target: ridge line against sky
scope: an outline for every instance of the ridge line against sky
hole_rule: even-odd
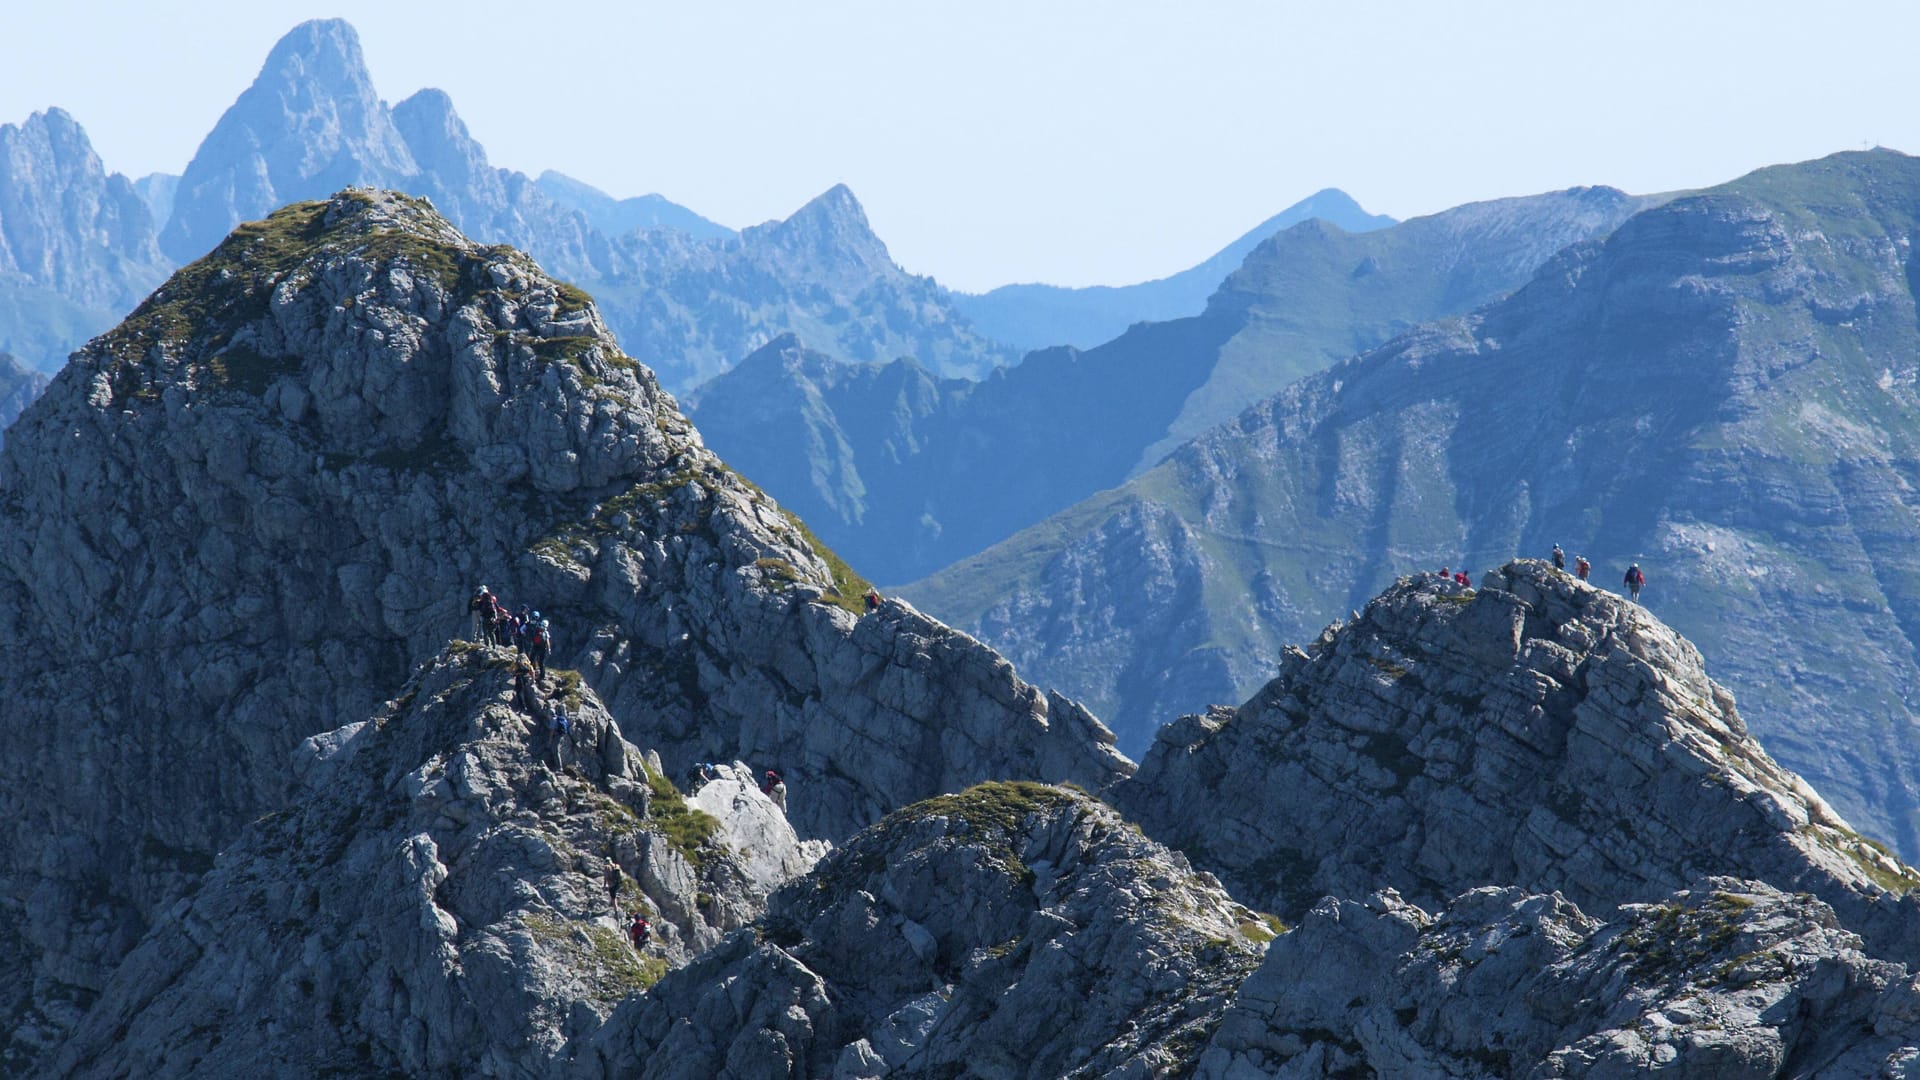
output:
[[[222,112],[253,79],[274,42],[306,18],[344,17],[357,28],[377,90],[393,103],[428,85],[445,90],[494,163],[535,175],[552,168],[621,197],[655,192],[735,228],[784,215],[839,181],[851,186],[899,263],[971,292],[1017,281],[1116,285],[1163,276],[1197,263],[1270,215],[1324,187],[1341,187],[1370,211],[1406,219],[1470,201],[1596,183],[1642,192],[1710,186],[1761,166],[1875,144],[1920,150],[1920,122],[1897,43],[1920,40],[1920,4],[1838,0],[1814,15],[1797,3],[1626,0],[1578,11],[1534,3],[1374,1],[1328,9],[1287,2],[980,2],[960,8],[863,0],[804,6],[752,0],[725,5],[555,3],[536,11],[500,0],[428,5],[257,3],[211,0],[188,10],[80,0],[11,7],[0,18],[0,124],[55,105],[75,115],[111,171],[179,173]]]

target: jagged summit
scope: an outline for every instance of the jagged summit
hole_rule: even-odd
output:
[[[0,993],[0,1013],[56,1039],[130,948],[246,824],[292,796],[287,754],[305,738],[370,714],[468,623],[465,603],[477,584],[542,611],[555,627],[555,664],[580,671],[633,740],[656,749],[671,772],[700,759],[779,768],[794,785],[793,822],[807,837],[842,838],[901,804],[995,777],[1074,781],[1097,791],[1132,770],[1100,723],[1075,703],[1025,683],[992,651],[899,603],[859,619],[864,582],[793,517],[709,452],[647,369],[618,350],[587,295],[555,282],[517,250],[472,244],[420,198],[349,190],[248,224],[161,287],[124,325],[83,348],[9,432],[0,463],[0,626],[50,659],[0,672],[0,733],[11,749],[1,766],[0,889],[20,916],[0,926],[0,963],[28,975]]]
[[[459,456],[501,483],[527,478],[543,492],[592,487],[661,467],[671,453],[666,432],[686,434],[685,424],[661,419],[672,407],[649,372],[621,352],[585,294],[547,278],[529,258],[507,247],[484,248],[468,240],[422,199],[386,192],[350,190],[324,202],[296,204],[237,230],[209,255],[181,271],[118,327],[85,349],[73,378],[92,377],[94,394],[139,413],[161,406],[171,389],[193,400],[211,394],[268,405],[265,418],[301,428],[317,452],[396,460],[411,453],[421,463]],[[360,351],[343,346],[366,334],[386,339],[387,348]]]
[[[841,182],[803,205],[787,218],[742,230],[742,242],[776,265],[800,264],[810,266],[834,283],[851,285],[877,274],[899,274],[884,243],[873,231],[862,206],[848,186]]]
[[[700,803],[721,812],[718,818],[688,804],[575,676],[525,698],[515,692],[512,652],[457,643],[431,661],[371,718],[307,740],[292,760],[301,784],[291,804],[251,824],[219,858],[192,897],[173,908],[129,957],[81,1028],[58,1051],[53,1070],[62,1076],[373,1073],[468,1075],[539,1069],[606,1017],[615,1003],[704,951],[759,913],[767,893],[817,860],[819,848],[799,842],[775,806],[754,787],[738,800],[716,801],[720,780]],[[635,909],[653,922],[653,939],[644,955],[631,951],[623,931]],[[557,709],[571,718],[563,735],[546,722]],[[736,833],[754,838],[752,857],[737,850]]]
[[[1186,850],[1245,899],[1296,917],[1323,895],[1359,896],[1388,885],[1420,903],[1437,904],[1481,884],[1558,891],[1594,914],[1682,889],[1704,874],[1727,874],[1814,893],[1835,907],[1876,953],[1902,953],[1917,942],[1913,905],[1884,893],[1920,884],[1919,875],[1858,834],[1800,778],[1778,766],[1748,734],[1729,693],[1708,678],[1700,653],[1643,608],[1535,560],[1518,560],[1484,576],[1477,591],[1423,575],[1400,579],[1348,624],[1331,626],[1308,651],[1289,650],[1278,676],[1242,707],[1169,724],[1117,802],[1157,837]]]

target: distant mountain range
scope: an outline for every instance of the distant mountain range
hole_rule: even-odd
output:
[[[1396,224],[1390,216],[1369,214],[1345,192],[1329,188],[1318,192],[1266,220],[1202,263],[1167,277],[1131,285],[1072,288],[1043,284],[1009,284],[982,294],[955,293],[954,304],[985,335],[1025,350],[1064,345],[1086,349],[1113,339],[1137,322],[1170,320],[1200,314],[1212,294],[1263,240],[1304,221],[1318,219],[1348,233],[1367,232]]]
[[[147,202],[125,176],[107,173],[77,122],[58,108],[31,115],[22,125],[0,125],[0,349],[49,370],[88,337],[109,326],[163,279],[171,266],[155,243],[155,225]]]
[[[528,249],[553,273],[596,292],[611,327],[678,392],[686,392],[786,332],[839,359],[864,363],[911,355],[941,375],[978,377],[1017,360],[1028,345],[1102,341],[1137,321],[1192,314],[1253,243],[1309,213],[1357,230],[1379,222],[1338,192],[1323,192],[1285,212],[1202,264],[1168,278],[1116,290],[1017,286],[975,298],[955,294],[894,264],[849,190],[835,187],[790,219],[736,232],[656,194],[621,200],[551,170],[537,178],[492,166],[443,92],[428,88],[391,107],[377,95],[352,27],[342,20],[317,20],[297,26],[273,47],[258,76],[219,120],[181,176],[108,177],[70,116],[31,119],[0,159],[0,235],[18,248],[18,235],[61,223],[71,273],[11,268],[0,253],[0,344],[45,370],[56,368],[73,348],[123,314],[170,269],[198,257],[240,221],[260,218],[279,205],[361,184],[425,195],[471,235]],[[48,149],[55,137],[74,152],[56,157]],[[65,193],[64,210],[47,202],[52,193]],[[103,209],[91,216],[74,199]],[[128,212],[137,200],[145,218]]]
[[[1603,234],[1652,201],[1602,187],[1469,205],[1363,234],[1349,234],[1316,218],[1261,241],[1217,290],[1202,315],[1141,325],[1098,348],[1041,350],[979,382],[946,378],[909,359],[878,366],[845,364],[805,347],[805,336],[778,340],[687,398],[687,408],[712,446],[799,513],[864,571],[883,581],[907,582],[974,553],[1147,467],[1181,443],[1285,385],[1430,318],[1466,312],[1515,288],[1565,245]]]
[[[1543,556],[1555,542],[1594,561],[1596,581],[1616,589],[1630,560],[1646,567],[1648,605],[1712,653],[1752,725],[1783,762],[1808,776],[1860,825],[1920,852],[1920,755],[1914,687],[1920,686],[1920,496],[1919,274],[1909,241],[1920,229],[1920,159],[1874,151],[1773,168],[1638,214],[1603,239],[1577,245],[1543,265],[1524,289],[1475,315],[1431,323],[1271,397],[1120,488],[1097,495],[906,591],[913,601],[991,641],[1030,674],[1085,699],[1137,750],[1164,719],[1243,695],[1272,675],[1275,658],[1400,575],[1462,566],[1474,575],[1518,552]]]

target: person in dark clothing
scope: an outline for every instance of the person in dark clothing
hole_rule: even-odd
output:
[[[552,642],[549,620],[543,618],[529,628],[525,636],[526,644],[526,654],[536,667],[539,677],[543,682],[546,678],[546,662],[551,652]]]
[[[618,904],[617,898],[621,882],[622,871],[617,862],[609,858],[605,877],[610,905],[617,910]]]
[[[1555,568],[1563,571],[1566,569],[1566,556],[1561,546],[1555,543],[1552,549],[1551,556],[1552,562]]]
[[[1631,599],[1637,604],[1638,597],[1645,583],[1645,577],[1639,566],[1634,562],[1626,572],[1623,582],[1629,591]]]
[[[872,613],[878,610],[882,604],[882,598],[874,588],[870,587],[864,595],[866,613]]]
[[[650,938],[650,923],[639,911],[635,911],[628,927],[628,935],[635,951],[643,951]]]
[[[491,644],[494,625],[500,613],[499,601],[484,584],[478,587],[469,604],[469,611],[472,616],[472,638],[475,642]]]

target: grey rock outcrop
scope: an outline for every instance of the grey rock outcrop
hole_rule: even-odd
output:
[[[358,192],[288,208],[245,228],[167,283],[122,325],[78,353],[10,432],[0,462],[0,627],[58,662],[0,673],[9,755],[0,789],[0,959],[22,973],[0,1013],[58,1027],[57,1003],[93,995],[125,952],[248,821],[287,803],[289,749],[398,693],[410,670],[467,628],[466,597],[483,581],[512,603],[534,602],[557,627],[556,666],[580,669],[634,742],[656,748],[669,767],[737,758],[787,775],[794,823],[805,837],[844,837],[899,805],[997,776],[1071,781],[1098,790],[1131,769],[1099,722],[1070,701],[1029,686],[985,647],[899,604],[857,619],[859,580],[786,513],[707,452],[648,371],[619,351],[586,295],[551,281],[522,253],[473,244],[417,199]]]
[[[373,718],[306,740],[293,757],[302,784],[289,805],[251,824],[189,896],[174,904],[120,967],[85,1020],[49,1061],[62,1076],[318,1075],[323,1073],[526,1076],[547,1068],[569,1040],[597,1027],[614,1005],[761,913],[766,893],[811,866],[821,852],[778,826],[772,803],[703,801],[722,816],[702,818],[648,764],[586,687],[542,695],[530,712],[516,701],[511,652],[461,646],[431,663]],[[653,921],[654,940],[639,954],[627,942],[624,917],[639,909]],[[750,858],[736,853],[728,841],[748,834],[763,847]],[[543,722],[556,708],[571,718],[564,736]]]
[[[1887,893],[1920,884],[1919,875],[1858,834],[1801,779],[1778,766],[1748,734],[1729,693],[1709,679],[1699,652],[1644,609],[1539,561],[1517,561],[1484,576],[1478,591],[1424,576],[1400,581],[1346,625],[1334,625],[1307,651],[1291,650],[1278,677],[1240,708],[1185,718],[1165,728],[1135,778],[1116,791],[1116,802],[1150,832],[1220,875],[1242,899],[1296,918],[1325,894],[1355,898],[1387,886],[1428,907],[1478,885],[1508,885],[1555,892],[1603,917],[1619,904],[1650,901],[1711,873],[1756,879],[1820,896],[1866,939],[1875,955],[1920,956],[1920,909]]]
[[[1275,930],[1176,854],[1142,837],[1109,808],[1073,791],[1034,785],[989,784],[900,810],[826,858],[812,873],[774,894],[765,919],[621,1007],[576,1056],[575,1076],[711,1077],[1056,1076],[1159,1076],[1179,1071],[1210,1031]]]
[[[1460,896],[1436,918],[1387,891],[1361,901],[1328,899],[1274,946],[1221,1022],[1193,1074],[1206,1080],[1374,1075],[1386,1077],[1625,1077],[1657,1072],[1719,1080],[1805,1075],[1864,1078],[1909,1075],[1920,1059],[1920,983],[1906,965],[1871,959],[1825,904],[1805,894],[1788,894],[1762,883],[1723,878],[1704,881],[1656,904],[1629,905],[1610,923],[1591,918],[1560,896],[1489,887]]]

